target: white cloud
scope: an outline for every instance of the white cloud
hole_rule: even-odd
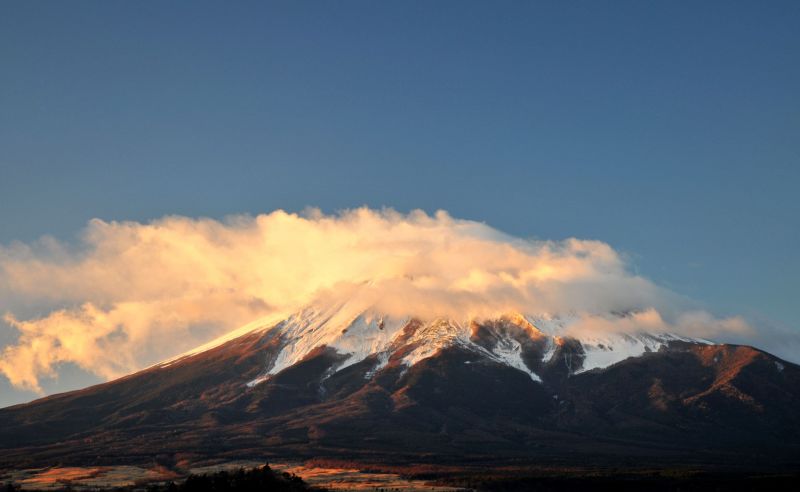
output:
[[[315,209],[300,215],[279,211],[254,217],[238,216],[222,221],[171,216],[148,223],[90,221],[77,248],[47,238],[33,245],[16,244],[0,249],[0,308],[9,312],[5,319],[20,333],[17,342],[5,348],[0,359],[0,371],[17,387],[38,390],[40,378],[56,376],[58,365],[67,362],[109,379],[176,354],[264,315],[294,310],[321,297],[349,296],[355,287],[370,283],[368,304],[387,313],[426,316],[488,316],[515,310],[529,314],[569,312],[591,314],[624,311],[640,312],[623,323],[583,325],[583,329],[604,330],[655,328],[705,336],[728,332],[745,333],[750,329],[740,318],[720,320],[697,310],[686,300],[629,271],[621,256],[605,242],[570,239],[558,242],[521,240],[504,234],[484,224],[453,218],[443,211],[431,216],[419,211],[406,214],[362,208],[327,217]],[[30,313],[36,308],[45,310],[18,320],[19,312]]]

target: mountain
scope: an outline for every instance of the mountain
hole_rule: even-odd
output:
[[[591,337],[570,335],[571,317],[534,317],[512,314],[487,320],[422,319],[384,316],[345,304],[321,308],[310,307],[276,323],[258,323],[193,352],[114,381],[0,410],[0,469],[59,465],[151,464],[176,468],[223,459],[300,460],[312,458],[380,463],[523,463],[614,466],[675,464],[700,467],[792,467],[800,462],[800,367],[752,347],[722,344],[665,333],[622,333]]]

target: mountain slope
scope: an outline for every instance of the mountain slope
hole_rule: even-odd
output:
[[[271,326],[258,326],[234,339],[105,384],[0,410],[0,468],[62,464],[115,464],[153,462],[173,467],[215,459],[324,457],[387,461],[516,459],[560,463],[592,461],[611,464],[630,459],[718,465],[746,460],[772,467],[800,452],[800,367],[750,347],[715,344],[667,334],[620,334],[578,339],[565,335],[566,318],[536,319],[515,314],[485,321],[395,319],[341,306],[326,309],[307,309]]]

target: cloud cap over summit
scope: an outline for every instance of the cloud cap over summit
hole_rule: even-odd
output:
[[[530,240],[510,236],[482,223],[454,218],[442,210],[431,216],[419,210],[405,214],[389,209],[358,208],[327,216],[315,208],[298,215],[280,210],[256,216],[232,216],[222,221],[169,216],[147,223],[90,221],[77,244],[66,244],[47,237],[33,244],[16,243],[0,248],[0,306],[19,338],[1,352],[0,371],[17,387],[41,391],[40,379],[57,375],[59,364],[72,363],[104,378],[116,377],[175,355],[261,317],[291,312],[313,302],[331,302],[355,296],[368,308],[392,315],[470,317],[486,317],[514,311],[530,314],[570,313],[583,317],[576,327],[587,331],[630,330],[672,331],[694,336],[746,339],[754,331],[741,317],[718,319],[687,299],[631,272],[624,256],[604,242],[571,238],[562,241]],[[635,313],[616,323],[601,315],[617,312]]]

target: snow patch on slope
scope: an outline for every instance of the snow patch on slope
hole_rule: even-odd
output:
[[[519,342],[510,338],[502,338],[498,343],[491,351],[498,361],[507,365],[513,367],[526,373],[535,381],[542,382],[542,380],[537,374],[530,370],[521,357],[521,346]]]
[[[420,327],[406,343],[415,348],[401,360],[409,368],[424,359],[434,356],[442,349],[453,346],[458,346],[477,353],[496,362],[515,368],[528,374],[534,381],[541,382],[541,378],[527,367],[521,356],[522,347],[518,341],[508,337],[499,338],[497,345],[490,351],[473,342],[470,338],[471,334],[468,323],[459,323],[444,319],[440,319]]]
[[[556,351],[558,346],[553,338],[547,338],[545,352],[543,353],[542,360],[543,363],[547,363],[551,361]]]
[[[439,319],[431,323],[424,325],[417,330],[408,341],[407,345],[416,347],[402,359],[402,362],[409,367],[414,365],[420,361],[434,355],[444,348],[456,345],[468,347],[472,345],[469,339],[469,333],[462,325],[449,320]]]
[[[367,372],[365,374],[364,378],[368,380],[370,379],[388,364],[390,357],[389,352],[383,352],[378,355],[378,360],[376,364]]]
[[[284,340],[285,345],[267,374],[273,375],[300,361],[309,353],[319,346],[326,346],[336,349],[339,353],[350,356],[336,369],[339,370],[362,361],[370,355],[387,350],[406,322],[402,319],[389,319],[365,314],[355,307],[345,305],[329,310],[308,309],[288,319],[278,327]]]
[[[638,334],[625,334],[609,335],[597,338],[585,337],[580,340],[584,351],[585,357],[582,368],[575,373],[579,373],[595,369],[605,368],[632,357],[638,357],[648,352],[656,352],[673,341],[696,342],[695,340],[672,334],[660,334],[656,335],[640,333]]]

